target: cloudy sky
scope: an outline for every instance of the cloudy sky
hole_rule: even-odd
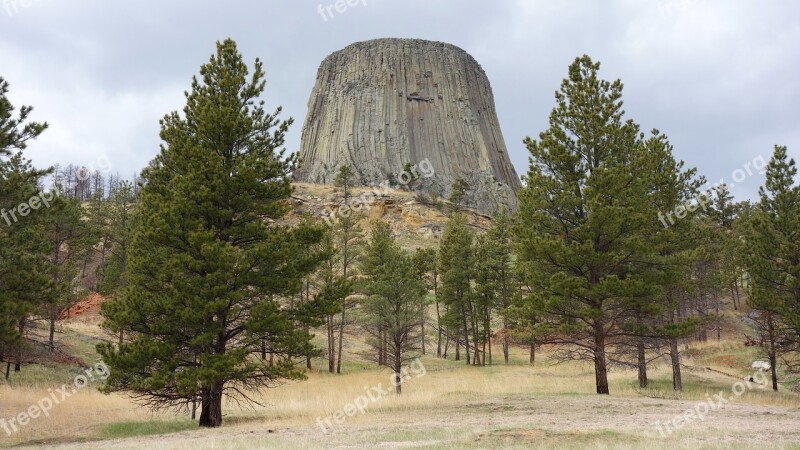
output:
[[[669,135],[679,157],[714,181],[722,179],[735,185],[733,192],[740,198],[753,197],[764,176],[742,176],[743,168],[770,156],[774,144],[788,145],[791,156],[800,157],[800,1],[691,0],[366,0],[326,18],[318,11],[336,0],[242,0],[225,2],[206,0],[0,0],[0,75],[10,82],[13,104],[35,106],[35,120],[48,121],[52,127],[26,153],[39,166],[70,163],[104,167],[104,157],[113,165],[112,171],[128,177],[145,166],[159,151],[158,120],[170,111],[181,109],[192,76],[214,51],[216,40],[233,37],[248,60],[263,59],[267,73],[267,104],[280,106],[297,121],[287,138],[290,150],[299,148],[300,131],[318,65],[326,55],[356,41],[382,37],[418,38],[450,42],[468,51],[482,64],[492,82],[504,136],[518,173],[527,171],[527,153],[521,142],[526,135],[536,136],[547,127],[547,117],[554,104],[553,95],[573,58],[585,53],[602,62],[602,76],[624,81],[626,112],[646,129],[657,128]]]

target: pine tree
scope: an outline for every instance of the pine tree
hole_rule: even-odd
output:
[[[334,225],[334,237],[340,259],[342,278],[348,282],[354,275],[353,270],[358,259],[360,249],[362,233],[350,210],[350,200],[356,180],[356,175],[349,166],[344,166],[339,169],[335,182],[336,186],[341,187],[343,191],[343,197],[344,204],[351,213],[339,219]],[[349,292],[341,300],[341,312],[339,330],[338,349],[336,363],[336,373],[341,373],[344,340],[344,336],[347,324],[347,311],[349,307],[347,299]]]
[[[270,115],[259,98],[265,88],[263,64],[256,59],[252,75],[231,39],[217,44],[217,52],[200,70],[200,79],[194,78],[182,115],[174,111],[161,121],[162,151],[143,173],[143,185],[137,210],[137,223],[129,255],[126,294],[103,310],[107,321],[131,338],[121,345],[105,344],[97,347],[111,371],[106,390],[128,390],[139,402],[154,407],[186,407],[199,397],[201,404],[200,425],[208,428],[222,425],[222,396],[252,400],[248,393],[272,385],[282,379],[302,379],[303,373],[294,366],[294,358],[307,355],[310,336],[297,325],[298,314],[285,301],[300,291],[304,279],[315,270],[324,255],[317,247],[325,230],[305,223],[293,228],[275,223],[285,215],[292,190],[291,177],[297,158],[281,149],[291,121],[279,121],[280,108]],[[266,337],[277,360],[273,365],[259,357]]]
[[[450,203],[457,209],[462,206],[466,206],[465,203],[467,194],[469,189],[469,185],[463,179],[459,178],[453,184],[451,190],[451,194],[449,198]]]
[[[474,316],[473,323],[476,330],[474,342],[475,352],[479,355],[476,359],[478,364],[484,366],[488,355],[490,365],[492,364],[491,351],[491,332],[492,314],[499,298],[500,290],[499,282],[494,271],[500,263],[497,256],[498,249],[492,241],[484,234],[476,237],[474,249]]]
[[[462,337],[466,355],[466,364],[472,364],[470,349],[471,335],[473,344],[476,331],[473,321],[475,317],[474,310],[474,295],[472,283],[474,276],[474,237],[466,222],[466,218],[460,214],[456,214],[450,221],[446,227],[440,243],[439,258],[437,264],[441,279],[441,286],[439,290],[441,301],[447,308],[443,318],[443,322],[451,333],[456,346],[456,359],[459,359],[459,350]]]
[[[379,352],[385,352],[383,364],[395,372],[394,382],[398,395],[402,392],[402,370],[404,365],[419,356],[421,340],[419,312],[425,301],[425,285],[419,278],[414,266],[412,256],[404,250],[400,249],[391,234],[391,229],[386,222],[376,222],[366,249],[366,256],[361,266],[364,278],[364,289],[367,296],[363,309],[364,319],[368,331],[372,336],[368,343]]]
[[[503,337],[502,345],[505,364],[509,362],[511,326],[510,310],[512,305],[514,295],[519,289],[512,247],[512,218],[502,211],[496,216],[491,228],[478,243],[476,253],[476,290],[480,296],[484,297],[483,303],[485,310],[484,332],[489,344],[489,357],[491,365],[491,312],[496,310],[502,319],[503,327],[502,333]]]
[[[121,295],[128,283],[126,278],[128,257],[135,224],[135,208],[137,200],[135,189],[131,182],[123,180],[110,189],[110,195],[107,201],[107,221],[104,225],[101,247],[102,256],[99,277],[99,291],[107,295]]]
[[[598,78],[599,64],[585,56],[576,59],[556,96],[557,105],[550,115],[550,128],[539,135],[539,140],[525,139],[532,158],[526,185],[520,196],[520,223],[516,230],[520,260],[524,262],[526,280],[547,315],[548,323],[564,337],[561,341],[564,358],[584,358],[594,362],[597,394],[608,394],[607,363],[607,343],[625,333],[619,319],[631,313],[631,300],[650,294],[652,290],[645,277],[638,275],[636,266],[649,251],[645,242],[646,232],[656,220],[656,214],[646,202],[650,179],[645,170],[646,153],[639,141],[639,127],[631,121],[623,121],[621,81],[608,82]]]
[[[430,249],[418,248],[413,255],[413,264],[416,271],[417,277],[423,284],[427,292],[433,290],[434,301],[436,305],[438,334],[437,343],[437,357],[441,357],[441,345],[442,331],[439,325],[440,317],[440,311],[438,301],[436,297],[439,279],[436,265],[437,253],[435,249]],[[426,297],[420,309],[421,345],[422,355],[426,355],[426,330],[425,326],[428,321],[428,311],[430,304]]]
[[[22,154],[28,142],[37,138],[47,129],[47,123],[29,122],[29,116],[34,108],[24,105],[15,117],[15,108],[8,98],[9,84],[0,76],[0,217],[0,317],[0,361],[7,361],[5,376],[8,380],[10,365],[14,362],[16,371],[20,371],[24,337],[24,329],[29,319],[47,299],[50,281],[47,276],[48,266],[46,256],[50,250],[45,240],[42,225],[44,210],[30,211],[23,217],[18,209],[21,204],[32,206],[35,198],[39,196],[43,177],[49,174],[51,170],[36,170]],[[41,193],[45,199],[53,199],[54,193]],[[40,208],[44,208],[39,197],[37,201]]]
[[[345,165],[340,168],[334,181],[335,186],[342,188],[344,204],[349,205],[350,198],[352,195],[352,190],[355,184],[356,175],[349,165]]]
[[[342,252],[338,244],[337,234],[336,230],[329,230],[322,241],[326,257],[321,266],[316,278],[318,289],[314,300],[322,315],[326,333],[326,354],[328,362],[328,371],[334,374],[337,370],[337,353],[341,355],[341,345],[337,345],[337,342],[341,343],[343,323],[337,325],[336,318],[346,310],[346,298],[352,294],[354,284],[342,273]],[[337,328],[341,332],[337,341]]]
[[[404,188],[411,192],[414,192],[416,186],[416,182],[421,178],[415,167],[412,163],[408,162],[403,167],[402,180],[401,180],[404,184]]]
[[[776,146],[773,157],[767,167],[765,185],[759,189],[760,201],[750,220],[747,235],[747,247],[749,255],[747,259],[748,272],[752,279],[750,285],[750,304],[764,315],[771,335],[771,342],[767,350],[772,368],[773,389],[777,390],[777,354],[779,350],[775,344],[774,329],[785,329],[791,331],[780,337],[785,350],[797,349],[797,338],[800,334],[800,187],[796,183],[797,170],[795,161],[787,156],[787,147]]]
[[[49,274],[52,280],[51,301],[42,307],[42,316],[49,321],[49,335],[48,344],[51,351],[55,349],[55,325],[61,313],[72,307],[79,297],[79,282],[82,265],[86,258],[86,252],[91,251],[95,236],[92,232],[88,222],[83,220],[84,212],[80,200],[64,196],[54,198],[45,218],[44,231],[50,251],[49,258]],[[62,189],[56,185],[54,189]]]

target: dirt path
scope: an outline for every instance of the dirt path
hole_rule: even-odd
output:
[[[578,447],[591,446],[595,448],[718,448],[800,448],[800,408],[792,408],[730,403],[720,409],[709,411],[702,421],[696,418],[671,434],[662,425],[663,435],[658,431],[657,423],[663,424],[697,406],[697,402],[638,398],[608,398],[592,396],[503,397],[467,403],[462,406],[388,413],[372,412],[352,424],[346,422],[327,435],[312,423],[271,430],[267,424],[257,421],[224,427],[218,430],[201,430],[164,436],[64,445],[49,448],[69,449],[74,448],[156,448],[160,449],[293,448],[487,448],[508,447],[527,448]]]

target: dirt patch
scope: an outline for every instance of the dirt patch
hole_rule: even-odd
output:
[[[106,299],[98,293],[93,293],[80,300],[70,308],[62,312],[59,317],[59,320],[64,320],[89,315],[98,315],[102,304]]]

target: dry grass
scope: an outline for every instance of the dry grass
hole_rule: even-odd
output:
[[[585,363],[556,364],[540,350],[536,367],[528,367],[526,349],[514,349],[511,366],[471,367],[459,362],[423,358],[426,374],[405,385],[402,396],[391,394],[368,405],[365,414],[355,414],[328,434],[322,432],[317,421],[333,415],[375,385],[389,389],[389,373],[356,357],[363,349],[356,341],[349,344],[345,374],[338,376],[312,371],[307,381],[290,383],[256,394],[263,406],[243,408],[227,403],[225,425],[221,430],[199,430],[171,433],[192,426],[186,414],[171,412],[155,414],[140,408],[121,395],[104,395],[91,385],[53,408],[50,417],[35,419],[10,438],[0,428],[0,446],[59,444],[98,448],[172,448],[176,449],[221,448],[344,448],[378,446],[393,448],[494,448],[498,447],[541,448],[646,448],[659,447],[686,448],[757,448],[761,439],[787,448],[800,443],[800,397],[794,394],[754,388],[704,422],[692,424],[664,441],[655,432],[654,423],[668,420],[720,391],[730,395],[733,385],[750,374],[749,364],[758,354],[734,339],[692,346],[684,373],[684,392],[676,397],[672,390],[669,365],[659,361],[650,367],[651,388],[639,390],[635,372],[616,369],[610,373],[611,397],[594,395],[594,367]],[[29,408],[63,383],[71,383],[78,370],[28,365],[14,389],[0,385],[0,418],[9,418]],[[97,356],[91,351],[95,339],[107,339],[94,321],[76,320],[65,326],[62,341],[89,362]],[[133,437],[152,433],[165,434],[148,437]],[[706,366],[731,375],[708,371]],[[89,442],[118,437],[124,439]]]
[[[117,395],[107,396],[92,388],[84,388],[51,409],[49,417],[40,417],[19,428],[19,432],[8,438],[5,432],[0,429],[0,445],[15,445],[34,442],[57,442],[95,436],[102,425],[120,421],[137,420],[149,420],[149,414],[133,405],[124,397]],[[8,419],[36,404],[42,399],[51,395],[47,388],[21,388],[11,389],[4,385],[0,390],[2,401],[0,408],[0,417]]]
[[[226,426],[221,430],[187,432],[161,437],[103,441],[98,447],[117,445],[124,449],[157,445],[167,448],[206,448],[210,441],[217,448],[294,448],[347,447],[349,443],[371,443],[394,442],[393,446],[445,448],[475,447],[486,448],[492,442],[513,446],[515,442],[526,442],[531,446],[538,445],[616,447],[627,443],[638,449],[654,439],[652,422],[668,420],[706,397],[706,393],[728,392],[737,380],[712,372],[686,372],[686,392],[678,399],[673,399],[667,366],[651,371],[654,387],[642,393],[638,388],[634,372],[615,370],[610,375],[612,398],[594,396],[594,377],[591,365],[574,363],[555,365],[544,356],[534,368],[522,365],[483,367],[470,367],[450,361],[424,358],[427,372],[406,385],[402,396],[392,394],[368,405],[366,414],[355,414],[327,435],[321,431],[317,422],[339,411],[373,386],[389,387],[389,373],[378,370],[355,371],[339,376],[313,372],[307,381],[288,383],[260,394],[260,400],[267,405],[244,410],[231,404],[226,405]],[[10,439],[0,438],[0,445],[67,442],[76,439],[98,439],[107,436],[104,430],[116,422],[176,421],[174,413],[153,415],[120,396],[106,396],[89,387],[54,408],[50,417],[33,421]],[[718,412],[719,428],[704,431],[695,427],[686,430],[675,444],[708,440],[726,442],[726,438],[755,427],[745,417],[772,411],[781,417],[794,410],[790,420],[798,420],[800,403],[796,395],[756,389],[737,399],[731,410],[736,413]],[[0,415],[5,418],[28,407],[47,394],[44,388],[21,388],[13,390],[3,386],[0,391],[3,400]],[[640,423],[635,420],[638,415],[649,418]],[[783,441],[792,442],[792,436],[783,436]]]

